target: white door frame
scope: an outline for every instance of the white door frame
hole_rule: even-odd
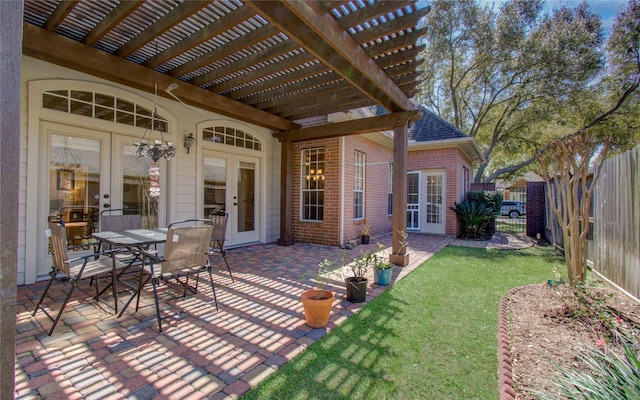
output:
[[[442,170],[424,170],[420,176],[420,197],[421,213],[420,217],[421,227],[421,232],[425,233],[440,234],[444,235],[446,232],[446,206],[447,202],[446,195],[447,190],[446,171]],[[440,176],[442,179],[441,190],[442,190],[440,202],[432,204],[428,202],[427,179],[432,176]],[[427,213],[431,206],[439,207],[440,216],[439,217],[440,223],[427,222]]]

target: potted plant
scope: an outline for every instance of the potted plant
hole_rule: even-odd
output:
[[[362,224],[361,233],[361,243],[364,244],[369,244],[370,240],[372,227],[368,224],[367,225],[366,219],[364,219]]]
[[[363,252],[363,257],[356,259],[347,266],[350,271],[352,276],[350,276],[345,279],[346,283],[346,300],[355,303],[364,302],[366,299],[368,284],[368,280],[365,276],[369,268],[372,264],[373,257],[373,253],[369,252],[365,254]]]
[[[301,295],[306,323],[313,328],[321,328],[327,325],[335,295],[330,291],[325,289],[331,274],[334,269],[334,262],[325,259],[318,264],[315,281],[317,288],[305,290]]]
[[[375,282],[379,285],[385,286],[391,284],[392,272],[393,265],[390,261],[385,261],[382,255],[374,254],[373,259]]]

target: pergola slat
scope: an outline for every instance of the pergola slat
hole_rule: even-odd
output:
[[[112,29],[137,9],[143,5],[143,2],[135,1],[128,1],[126,2],[122,2],[117,6],[97,25],[87,34],[83,40],[84,43],[90,46],[94,45],[97,42]]]
[[[260,14],[277,26],[325,64],[335,71],[376,102],[391,111],[410,109],[414,107],[409,100],[390,80],[356,43],[353,39],[340,28],[335,19],[325,12],[317,3],[307,2],[288,2],[280,3],[264,1],[256,1],[247,3]],[[287,21],[286,25],[279,21]]]
[[[51,31],[55,31],[57,28],[72,11],[76,7],[80,0],[71,0],[69,1],[63,1],[59,2],[54,11],[49,17],[46,21],[44,25],[44,29]]]
[[[153,67],[164,63],[179,55],[224,32],[230,28],[235,26],[256,14],[252,9],[246,6],[242,6],[232,11],[222,18],[213,22],[175,44],[175,45],[168,48],[146,61],[145,65]]]
[[[187,1],[179,5],[169,13],[155,22],[116,51],[117,56],[124,58],[130,55],[142,47],[149,43],[156,37],[164,33],[191,16],[210,4],[210,1],[199,1],[194,0]]]
[[[264,40],[277,34],[278,30],[274,27],[270,25],[266,25],[251,32],[240,38],[230,42],[196,58],[195,59],[176,68],[169,73],[173,76],[179,77],[196,70],[211,63],[222,59],[236,52],[240,49],[248,48]],[[192,83],[198,85],[212,81],[224,75],[234,71],[233,67],[221,72],[222,68],[217,68],[208,73],[195,78]]]

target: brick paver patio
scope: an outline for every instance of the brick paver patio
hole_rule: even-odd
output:
[[[44,282],[20,287],[18,293],[16,356],[16,399],[42,398],[53,399],[196,399],[201,398],[216,399],[237,398],[366,304],[352,304],[346,301],[344,284],[337,283],[332,289],[337,295],[327,328],[313,329],[305,325],[300,296],[302,291],[313,286],[311,279],[317,263],[324,258],[339,260],[360,255],[360,250],[375,250],[377,245],[359,246],[352,250],[303,244],[286,247],[267,244],[229,250],[227,254],[235,279],[233,283],[223,263],[214,263],[214,276],[220,311],[215,310],[207,277],[201,276],[198,293],[184,299],[170,295],[171,300],[160,303],[164,314],[163,333],[158,333],[153,297],[150,287],[142,294],[141,307],[137,313],[131,305],[121,318],[116,318],[111,310],[91,299],[92,293],[86,281],[76,290],[52,336],[45,335],[51,322],[40,312],[36,317],[31,316],[35,303],[44,289]],[[409,239],[410,266],[394,268],[394,281],[401,278],[453,240],[447,237],[412,234]],[[387,288],[373,284],[370,278],[368,302]],[[389,253],[390,235],[379,239]],[[60,302],[45,301],[57,311]],[[51,297],[60,297],[61,291],[50,293]],[[163,285],[162,291],[172,290]],[[121,299],[129,297],[123,292]]]

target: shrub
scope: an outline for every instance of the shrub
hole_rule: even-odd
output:
[[[485,203],[493,212],[495,216],[499,215],[502,206],[503,196],[501,192],[495,191],[468,191],[467,194],[467,201],[473,202],[478,204]]]
[[[450,207],[456,214],[457,218],[463,224],[463,232],[461,237],[468,239],[473,239],[478,240],[487,238],[490,234],[489,229],[489,223],[495,215],[494,211],[485,203],[478,203],[470,201],[464,201],[460,203],[456,203],[455,207]]]

